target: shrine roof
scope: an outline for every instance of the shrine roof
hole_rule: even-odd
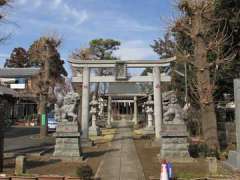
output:
[[[139,84],[135,83],[109,83],[108,93],[107,91],[106,95],[111,96],[145,96],[147,93],[141,88]]]

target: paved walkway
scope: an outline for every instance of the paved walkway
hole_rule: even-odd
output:
[[[145,179],[142,166],[139,159],[137,155],[136,149],[132,138],[132,132],[128,125],[127,121],[121,120],[117,126],[118,128],[117,133],[114,139],[113,140],[111,150],[107,153],[105,155],[102,166],[100,170],[100,175],[101,179],[106,180],[145,180]]]

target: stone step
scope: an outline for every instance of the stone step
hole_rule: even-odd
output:
[[[177,150],[173,151],[173,150],[171,151],[167,150],[169,151],[161,150],[160,153],[160,157],[163,158],[188,158],[190,157],[188,151],[179,151]]]
[[[162,150],[171,150],[182,151],[180,150],[188,151],[188,145],[190,144],[186,143],[184,144],[162,144],[161,149]]]

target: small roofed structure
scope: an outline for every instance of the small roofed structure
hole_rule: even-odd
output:
[[[1,68],[0,71],[0,78],[25,78],[32,77],[34,75],[38,74],[40,70],[40,68]]]
[[[110,83],[109,85],[108,92],[105,94],[108,96],[146,96],[147,94],[140,86],[139,84],[135,83]]]
[[[17,97],[17,92],[12,89],[9,88],[4,86],[0,86],[0,96],[4,96],[5,95],[13,97]]]
[[[133,119],[133,120],[136,124],[138,120],[138,104],[137,102],[139,97],[146,97],[148,93],[144,91],[138,83],[109,83],[109,85],[107,93],[105,94],[111,102],[112,112],[112,119],[116,120],[122,118]]]

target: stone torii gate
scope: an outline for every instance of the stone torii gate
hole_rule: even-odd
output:
[[[160,139],[160,134],[162,122],[162,107],[161,100],[162,102],[161,91],[161,81],[169,82],[171,79],[171,77],[160,73],[160,67],[165,67],[170,65],[170,62],[176,61],[176,56],[171,58],[164,59],[158,60],[100,60],[80,60],[70,59],[69,61],[73,69],[75,70],[76,74],[72,79],[72,82],[82,82],[82,105],[81,109],[82,115],[81,125],[82,131],[82,139],[88,139],[89,117],[89,88],[90,83],[98,83],[102,82],[109,83],[117,82],[121,83],[138,82],[153,82],[154,98],[154,109],[155,131],[155,137]],[[146,76],[136,76],[128,77],[127,68],[146,68],[153,68],[153,74]],[[90,73],[91,68],[115,68],[115,75],[111,76],[95,76]]]

